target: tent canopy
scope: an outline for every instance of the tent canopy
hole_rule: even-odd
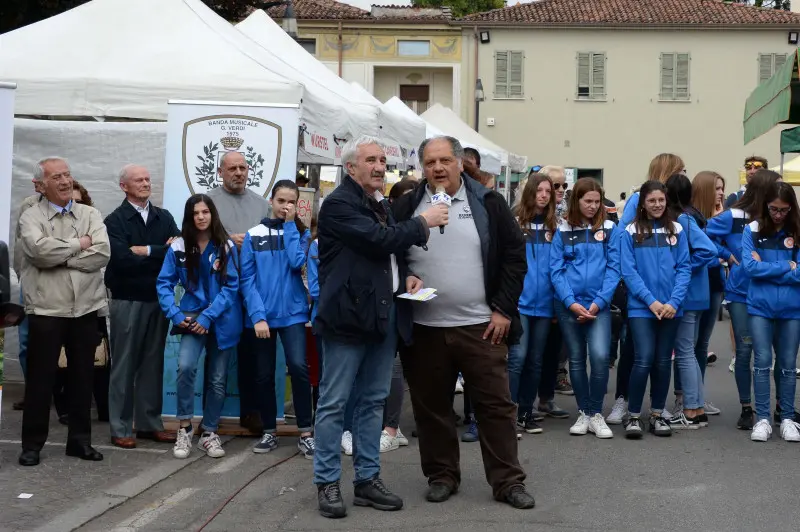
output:
[[[790,153],[800,153],[800,127],[795,127],[781,131],[780,140],[780,150],[781,154]]]
[[[426,128],[425,121],[418,116],[410,116],[404,113],[399,113],[386,103],[382,103],[359,84],[352,81],[351,85],[355,91],[359,93],[361,97],[366,98],[380,106],[381,110],[379,121],[381,132],[380,136],[398,143],[409,151],[416,150],[421,142],[425,139],[425,134]]]
[[[459,138],[459,140],[465,148],[469,147],[477,150],[481,156],[481,168],[485,171],[496,175],[501,173],[502,159],[500,153],[491,150],[479,145],[474,144],[470,141]],[[407,114],[417,116],[412,110],[397,97],[394,97],[386,102],[386,105],[397,111],[398,114]],[[445,135],[445,133],[434,125],[426,121],[426,138],[430,138]]]
[[[303,96],[303,86],[264,68],[255,57],[242,52],[247,38],[198,0],[94,0],[59,15],[0,36],[0,78],[17,82],[15,113],[19,115],[41,115],[93,117],[116,117],[165,120],[167,115],[167,100],[182,99],[272,103],[300,103]]]
[[[526,172],[527,157],[513,154],[503,149],[481,135],[468,125],[452,110],[439,104],[435,104],[421,115],[423,119],[449,135],[474,146],[479,146],[496,153],[500,154],[502,165],[508,165],[513,172]]]
[[[314,58],[287,34],[263,11],[257,9],[247,19],[235,26],[247,39],[247,46],[243,51],[252,53],[264,67],[286,78],[302,83],[305,87],[301,118],[312,123],[316,129],[329,129],[339,136],[378,135],[379,106],[362,98],[349,85]]]
[[[795,50],[787,59],[783,66],[770,78],[758,86],[746,100],[743,125],[744,135],[744,143],[746,144],[770,130],[778,124],[795,124],[800,123],[800,81],[797,74],[798,56],[799,51]]]

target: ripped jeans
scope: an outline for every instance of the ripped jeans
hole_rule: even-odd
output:
[[[752,399],[751,392],[751,355],[753,351],[753,345],[747,307],[746,303],[734,302],[730,302],[728,308],[734,335],[735,347],[735,369],[734,373],[740,401],[740,404],[751,404]]]
[[[794,404],[796,384],[796,377],[795,373],[797,352],[800,345],[800,320],[771,319],[751,315],[749,319],[750,330],[752,334],[752,344],[755,355],[753,378],[757,420],[770,419],[770,376],[773,346],[776,354],[775,372],[776,376],[776,393],[782,419],[792,419],[794,415]]]

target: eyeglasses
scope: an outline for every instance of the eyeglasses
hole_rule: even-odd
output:
[[[762,162],[757,161],[753,161],[745,164],[744,166],[746,170],[762,168],[765,166]]]
[[[555,190],[559,190],[563,188],[565,191],[568,187],[569,186],[565,183],[553,183],[553,187]]]
[[[772,206],[768,206],[769,213],[772,215],[778,215],[782,216],[786,215],[791,211],[791,207],[781,208],[774,207]]]

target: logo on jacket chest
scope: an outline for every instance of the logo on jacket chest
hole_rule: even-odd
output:
[[[464,201],[460,211],[458,215],[458,219],[472,219],[473,217],[468,203]]]

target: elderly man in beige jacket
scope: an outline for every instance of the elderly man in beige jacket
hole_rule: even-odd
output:
[[[41,183],[42,199],[23,213],[19,222],[19,249],[24,255],[21,265],[21,281],[25,289],[24,300],[29,322],[28,366],[22,432],[22,451],[18,462],[24,466],[38,465],[40,452],[48,436],[50,403],[61,347],[65,347],[68,362],[69,426],[66,455],[99,462],[104,457],[91,446],[91,425],[90,416],[94,355],[98,342],[97,311],[106,305],[106,294],[101,269],[108,263],[110,255],[109,240],[99,210],[72,201],[73,180],[67,162],[58,156],[42,159],[37,165],[35,179]]]

